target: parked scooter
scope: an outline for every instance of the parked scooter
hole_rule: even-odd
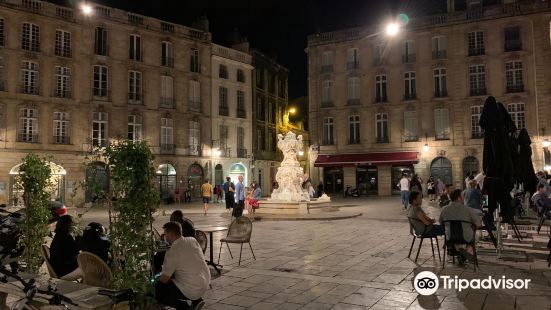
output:
[[[344,193],[344,197],[359,197],[359,192],[357,188],[352,188],[351,186],[347,186],[345,191]]]

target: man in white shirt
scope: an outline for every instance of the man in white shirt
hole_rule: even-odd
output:
[[[403,174],[401,179],[400,180],[398,185],[401,191],[401,197],[402,205],[403,205],[405,209],[407,209],[409,201],[409,190],[410,182],[408,178],[407,178],[405,174]]]
[[[164,305],[173,307],[178,310],[191,309],[195,310],[200,309],[204,306],[204,302],[201,298],[207,290],[209,286],[211,277],[209,268],[206,264],[202,250],[196,239],[192,237],[182,237],[182,229],[180,224],[176,222],[168,222],[163,226],[165,239],[171,244],[170,249],[166,252],[163,264],[162,271],[155,288],[157,300]],[[187,302],[191,300],[191,307]]]

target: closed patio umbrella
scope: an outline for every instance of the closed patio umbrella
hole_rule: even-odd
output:
[[[530,197],[534,193],[536,189],[536,185],[538,181],[535,175],[532,160],[531,158],[532,154],[531,144],[531,140],[527,131],[524,127],[520,131],[517,139],[519,146],[518,177],[518,183],[523,184],[524,191],[530,193]]]

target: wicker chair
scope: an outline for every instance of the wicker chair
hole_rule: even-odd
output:
[[[100,258],[96,255],[92,253],[83,251],[79,254],[77,259],[79,267],[83,270],[83,283],[88,285],[102,287],[106,288],[110,288],[112,284],[112,273],[110,269],[106,263]]]
[[[46,264],[48,271],[49,274],[51,278],[59,278],[57,275],[50,262],[50,249],[47,245],[43,244],[41,248],[41,253],[44,260]]]
[[[195,230],[195,237],[201,247],[203,254],[206,252],[207,248],[208,241],[207,236],[204,231],[199,230]]]
[[[254,252],[250,243],[250,240],[252,232],[252,224],[251,220],[247,217],[241,216],[232,221],[230,226],[226,237],[220,240],[221,244],[219,253],[218,262],[220,261],[221,250],[223,241],[227,244],[230,255],[233,260],[233,256],[229,247],[229,243],[234,243],[241,244],[240,252],[239,261],[238,265],[240,265],[243,243],[248,243],[252,253],[254,259],[256,259]]]

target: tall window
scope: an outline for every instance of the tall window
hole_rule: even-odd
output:
[[[191,49],[190,56],[190,71],[192,72],[199,73],[200,71],[200,67],[199,50],[197,49]]]
[[[264,97],[260,96],[257,96],[256,107],[256,114],[257,120],[264,121],[265,119],[265,102]]]
[[[271,151],[275,151],[276,149],[276,133],[274,129],[269,129],[268,132],[268,150]]]
[[[0,57],[0,91],[4,91],[5,89],[5,80],[4,65],[3,58]]]
[[[137,142],[141,140],[142,140],[142,117],[139,115],[132,114],[128,115],[128,131],[127,138],[132,141]]]
[[[419,136],[417,120],[417,115],[416,111],[405,111],[404,114],[404,141],[409,142],[413,141],[417,141],[419,140]]]
[[[129,98],[129,102],[134,103],[141,103],[142,97],[142,73],[138,71],[129,71],[128,80],[128,90],[129,94],[128,97]]]
[[[323,120],[323,138],[322,143],[325,145],[333,145],[334,143],[334,122],[332,117],[325,117]]]
[[[265,150],[266,149],[265,144],[265,129],[263,128],[257,128],[257,149],[261,150]]]
[[[4,39],[5,41],[5,34],[4,23],[4,19],[2,18],[0,18],[0,46],[4,46],[5,44]]]
[[[229,116],[228,105],[228,89],[225,87],[219,87],[219,115],[228,116]]]
[[[347,51],[347,68],[348,70],[357,69],[359,68],[359,49],[357,48],[349,48]]]
[[[55,49],[55,54],[56,56],[67,57],[71,57],[71,33],[67,31],[61,30],[56,30]]]
[[[437,97],[447,97],[447,72],[445,68],[438,68],[433,70],[434,76],[434,96]]]
[[[404,43],[403,63],[408,63],[415,62],[416,60],[416,56],[415,41],[411,40],[406,40]]]
[[[350,104],[359,103],[360,95],[360,81],[359,77],[352,77],[347,80],[348,87],[347,95],[348,99],[348,104]]]
[[[161,45],[161,65],[167,67],[173,67],[174,65],[173,50],[173,45],[172,43],[167,41],[163,41]]]
[[[476,31],[472,32],[468,32],[468,48],[469,49],[468,54],[470,56],[484,55],[485,53],[484,38],[484,33],[481,31]]]
[[[381,65],[383,61],[386,47],[385,48],[385,44],[376,44],[374,47],[373,56],[374,54],[374,61],[375,65]]]
[[[201,129],[200,124],[198,121],[190,120],[189,123],[189,141],[190,155],[199,155],[200,150],[201,138]]]
[[[55,96],[62,98],[71,98],[71,69],[67,67],[57,66],[55,68]]]
[[[21,43],[22,49],[34,52],[40,52],[40,28],[38,25],[30,23],[23,23],[22,28],[22,34]]]
[[[219,78],[228,79],[228,70],[226,65],[220,64],[219,67]]]
[[[481,128],[479,124],[480,117],[482,113],[483,107],[482,105],[471,106],[471,138],[474,139],[478,139],[483,137],[483,133]]]
[[[108,122],[108,114],[105,112],[93,112],[92,141],[93,146],[100,147],[105,147],[107,144]]]
[[[19,122],[18,142],[38,142],[38,110],[30,108],[25,108],[20,109]]]
[[[450,138],[449,115],[449,110],[445,108],[439,108],[434,110],[435,120],[435,128],[436,140],[446,140]]]
[[[404,95],[404,99],[407,100],[411,100],[416,99],[416,74],[413,70],[409,72],[405,72],[404,75],[404,91],[405,89]]]
[[[238,90],[237,93],[237,117],[242,118],[246,118],[245,99],[245,93],[242,91]]]
[[[322,105],[330,105],[332,104],[333,96],[333,85],[332,80],[325,80],[323,81],[322,90]]]
[[[526,127],[525,118],[525,108],[524,103],[512,103],[507,105],[507,109],[511,117],[517,128],[517,129],[521,129]]]
[[[351,115],[353,116],[349,116],[349,144],[359,144],[360,142],[360,116],[358,115]]]
[[[241,69],[237,69],[236,76],[237,81],[240,82],[244,83],[245,81],[245,74],[243,70]]]
[[[478,96],[486,94],[485,73],[485,65],[479,64],[481,65],[469,65],[469,75],[470,95],[473,96]]]
[[[69,125],[70,120],[68,112],[54,112],[53,119],[53,143],[58,144],[70,144]]]
[[[161,150],[172,150],[173,148],[173,119],[169,117],[164,117],[162,118],[161,119]]]
[[[142,53],[141,38],[139,35],[131,34],[129,38],[129,59],[131,60],[142,61]]]
[[[106,29],[102,27],[96,27],[95,31],[94,53],[97,55],[106,56],[108,55],[108,34],[107,29]]]
[[[432,59],[436,60],[437,59],[445,59],[447,56],[447,38],[444,36],[436,36],[432,38]]]
[[[244,158],[247,156],[247,152],[245,148],[245,132],[244,127],[239,126],[238,128],[237,126],[237,149],[238,157],[243,158]]]
[[[21,92],[26,94],[39,95],[39,64],[35,62],[31,61],[23,61],[21,69]]]
[[[228,156],[228,149],[227,151],[228,145],[228,126],[224,125],[219,125],[219,147],[223,154],[223,156]]]
[[[189,106],[192,111],[198,112],[202,109],[201,108],[200,82],[195,80],[190,80],[189,85],[189,96],[190,104]]]
[[[172,76],[165,75],[161,75],[161,96],[160,100],[161,106],[167,107],[169,108],[173,108],[174,104],[173,78]]]
[[[387,102],[387,79],[386,75],[377,75],[375,78],[375,93],[376,99],[375,97],[375,102],[380,103]]]
[[[264,89],[264,70],[261,68],[255,68],[254,73],[255,71],[256,87],[257,87],[261,89]]]
[[[504,29],[504,40],[505,42],[504,47],[504,51],[507,52],[514,51],[518,51],[522,49],[522,44],[520,31],[520,27],[518,26],[514,26],[512,27],[508,27]]]
[[[93,90],[93,94],[95,97],[108,98],[108,67],[100,65],[94,65],[93,71],[94,73]]]
[[[389,141],[388,128],[388,114],[386,113],[378,113],[374,116],[376,116],[376,142],[379,143],[388,143]]]
[[[523,78],[523,73],[522,75],[523,67],[521,61],[511,61],[506,63],[506,74],[507,92],[511,93],[514,92],[520,92],[524,91]]]
[[[333,71],[333,52],[331,51],[326,51],[322,53],[322,65],[321,69],[322,73],[331,72]]]

